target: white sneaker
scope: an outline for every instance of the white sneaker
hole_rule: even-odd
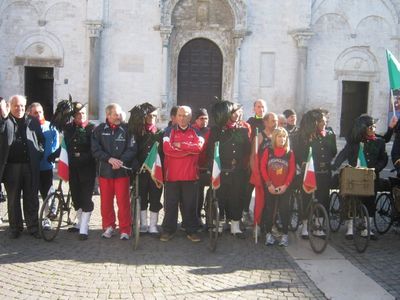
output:
[[[322,230],[315,230],[313,233],[314,236],[323,237],[327,236],[326,235],[324,231]]]
[[[129,240],[130,237],[129,236],[127,233],[121,233],[120,238],[120,240]]]
[[[266,236],[266,240],[265,244],[268,245],[274,245],[275,241],[275,240],[274,236],[270,233],[267,233]]]
[[[105,231],[103,232],[102,237],[105,238],[109,239],[114,235],[114,231],[113,227],[109,226],[111,227],[107,227]]]
[[[307,239],[309,234],[308,233],[308,225],[307,220],[304,220],[303,223],[301,233],[302,238],[303,238]]]
[[[44,230],[51,230],[51,223],[49,219],[44,219],[42,222],[42,226]]]
[[[288,247],[288,236],[287,234],[283,234],[279,243],[279,246]]]

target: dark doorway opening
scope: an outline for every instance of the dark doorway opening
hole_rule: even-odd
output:
[[[43,67],[25,67],[25,94],[27,98],[27,107],[34,102],[39,102],[43,107],[44,112],[46,120],[50,120],[53,114],[53,97],[54,83],[53,68]]]
[[[206,108],[209,112],[212,105],[215,101],[215,97],[221,98],[222,82],[222,53],[216,44],[207,39],[199,38],[190,41],[183,46],[179,55],[178,62],[178,80],[177,105],[187,105],[191,107],[193,111],[199,108]]]
[[[348,135],[354,123],[354,120],[360,115],[367,112],[368,104],[368,98],[369,82],[351,81],[342,81],[342,106],[340,124],[340,136],[343,137]]]

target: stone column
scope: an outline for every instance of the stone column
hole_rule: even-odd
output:
[[[300,116],[305,112],[306,106],[306,101],[307,93],[306,89],[307,69],[307,49],[308,40],[315,34],[309,29],[302,29],[289,32],[296,41],[297,43],[297,54],[298,58],[297,65],[296,88],[296,99],[294,104],[296,112]]]
[[[168,66],[169,50],[169,38],[172,31],[172,26],[160,26],[160,33],[162,40],[162,68],[161,92],[160,96],[161,104],[161,120],[166,121],[169,119],[169,98],[168,94],[169,90],[169,70]]]
[[[235,56],[234,73],[233,95],[233,101],[235,102],[239,102],[240,76],[240,72],[241,52],[241,46],[243,39],[245,35],[245,31],[241,30],[235,30],[234,35]]]
[[[99,96],[100,64],[100,37],[101,31],[103,27],[101,21],[87,21],[86,24],[88,29],[90,42],[89,57],[89,91],[88,96],[89,112],[89,119],[98,120],[103,114],[99,111],[104,109],[103,105]]]

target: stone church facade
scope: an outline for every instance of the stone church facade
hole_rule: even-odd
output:
[[[120,103],[126,111],[136,104],[148,101],[160,107],[162,120],[167,121],[170,107],[177,104],[188,104],[194,107],[210,107],[215,97],[237,101],[244,105],[246,118],[252,114],[252,102],[258,98],[266,99],[269,111],[280,112],[287,108],[294,108],[300,113],[315,107],[322,107],[330,110],[330,124],[337,133],[344,133],[358,114],[366,112],[380,119],[379,129],[383,131],[387,122],[390,96],[385,49],[389,49],[396,57],[400,56],[399,30],[400,0],[147,0],[0,0],[0,95],[6,97],[17,93],[27,95],[29,101],[41,101],[46,107],[47,114],[51,114],[58,100],[67,98],[70,93],[74,99],[89,103],[91,119],[104,120],[104,107],[111,102]]]

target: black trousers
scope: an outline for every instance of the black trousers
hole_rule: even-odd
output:
[[[219,202],[220,215],[222,218],[224,213],[227,220],[239,221],[242,217],[243,205],[243,200],[242,202],[244,191],[242,191],[246,188],[247,184],[244,180],[244,170],[237,169],[229,173],[221,173],[221,185],[217,192],[218,204]]]
[[[287,190],[284,194],[278,195],[274,195],[269,193],[269,192],[265,187],[265,204],[263,212],[263,219],[265,223],[265,228],[267,233],[271,233],[272,228],[274,219],[275,212],[279,212],[280,219],[282,223],[282,230],[283,234],[288,234],[288,229],[290,210],[289,204],[290,194]],[[276,211],[274,210],[276,206]]]
[[[315,198],[317,199],[319,203],[323,205],[328,213],[330,202],[330,191],[332,184],[332,177],[331,172],[326,172],[322,173],[316,172],[316,177],[317,189],[314,193]],[[301,188],[303,203],[302,219],[305,220],[308,218],[310,201],[312,200],[312,194],[308,194],[304,192],[303,188]],[[303,173],[301,178],[305,178]]]
[[[158,188],[150,176],[149,172],[139,173],[139,194],[141,198],[141,210],[146,210],[150,204],[150,211],[158,213],[162,207],[161,200],[162,188]]]
[[[22,232],[23,228],[23,220],[21,208],[21,192],[23,199],[23,211],[26,225],[29,233],[34,233],[38,231],[38,212],[39,206],[38,193],[38,189],[37,185],[33,184],[33,176],[39,176],[39,170],[36,174],[32,174],[29,163],[10,163],[5,166],[4,177],[3,177],[8,200],[8,212],[10,231],[13,232]]]
[[[174,182],[165,182],[165,202],[164,209],[165,211],[163,223],[164,232],[173,233],[177,230],[178,206],[180,204],[183,222],[187,233],[190,234],[196,232],[199,226],[197,214],[197,201],[198,181],[178,181]]]
[[[40,171],[39,185],[39,189],[41,196],[43,200],[47,197],[48,193],[49,190],[52,185],[53,181],[53,170],[51,169],[49,170],[44,170]]]
[[[83,212],[91,212],[94,208],[94,204],[92,200],[95,178],[95,166],[90,164],[90,165],[81,166],[81,167],[70,166],[69,171],[69,183],[73,205],[75,210],[82,209]]]

